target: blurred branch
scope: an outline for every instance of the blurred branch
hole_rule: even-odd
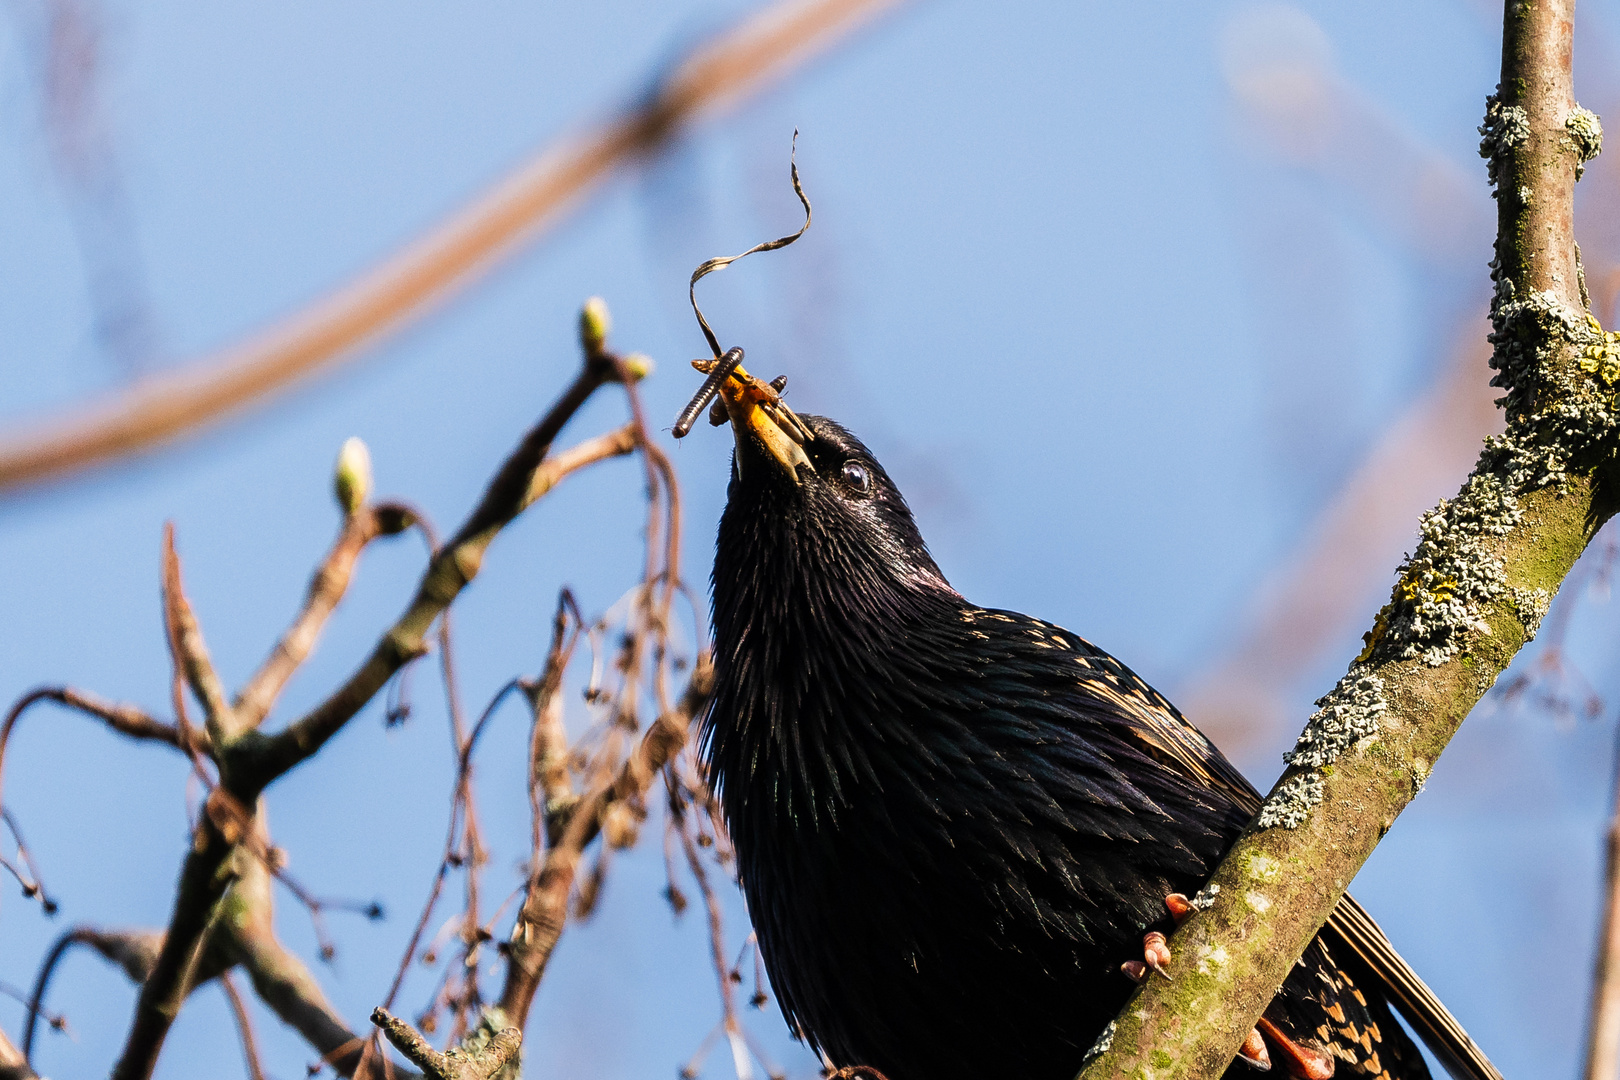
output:
[[[158,721],[134,705],[108,702],[90,693],[63,686],[47,686],[30,691],[12,705],[0,727],[0,783],[3,783],[3,765],[10,738],[17,722],[32,705],[44,701],[50,701],[101,720],[114,731],[136,739],[158,741],[178,748],[181,744],[178,730],[174,725]]]
[[[79,407],[73,414],[44,421],[0,443],[0,491],[43,483],[145,451],[211,425],[357,353],[412,322],[528,245],[617,169],[657,151],[696,119],[743,99],[847,38],[900,0],[782,0],[694,51],[638,106],[592,130],[548,148],[402,250],[278,324],[177,370],[152,376],[110,398]]]
[[[221,976],[221,983],[234,1017],[242,1044],[245,1063],[251,1080],[266,1080],[251,1017],[239,990],[228,972]]]
[[[1219,889],[1209,909],[1188,919],[1171,938],[1174,980],[1149,980],[1133,995],[1081,1074],[1084,1080],[1137,1076],[1210,1080],[1224,1073],[1251,1028],[1376,844],[1414,796],[1464,717],[1534,633],[1548,602],[1590,539],[1615,510],[1615,396],[1602,364],[1620,362],[1620,335],[1606,334],[1589,318],[1573,235],[1573,184],[1601,141],[1594,116],[1574,104],[1571,72],[1573,0],[1505,4],[1501,83],[1488,105],[1482,148],[1499,201],[1492,344],[1509,425],[1504,436],[1489,441],[1463,491],[1423,517],[1423,542],[1400,568],[1401,578],[1349,674],[1322,702],[1264,807],[1210,878]]]
[[[133,930],[107,931],[87,926],[77,926],[60,936],[41,963],[29,1001],[23,1041],[23,1055],[31,1061],[38,1018],[43,1014],[43,1003],[56,967],[69,951],[76,946],[88,946],[106,959],[119,966],[134,983],[140,984],[148,977],[161,945],[162,935],[154,930]]]
[[[1611,799],[1613,816],[1607,833],[1602,923],[1597,948],[1584,1080],[1611,1080],[1620,1073],[1620,748],[1616,748],[1616,772]]]
[[[0,1031],[0,1080],[40,1080],[28,1064],[25,1057],[2,1031]]]
[[[1184,711],[1231,756],[1268,737],[1286,720],[1283,694],[1349,630],[1351,622],[1386,579],[1388,565],[1410,541],[1412,520],[1442,492],[1466,474],[1484,436],[1500,429],[1502,423],[1486,378],[1488,349],[1475,338],[1459,346],[1439,383],[1387,428],[1367,456],[1305,531],[1304,542],[1261,584],[1250,605],[1238,639],[1178,697]]]

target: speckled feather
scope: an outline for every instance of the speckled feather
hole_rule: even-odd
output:
[[[1131,991],[1118,965],[1140,955],[1143,931],[1170,928],[1164,897],[1197,889],[1260,804],[1253,787],[1166,700],[1117,660],[1064,629],[1015,613],[977,608],[952,590],[928,553],[899,492],[860,441],[829,420],[804,416],[817,435],[797,484],[756,446],[742,440],[719,534],[713,583],[718,692],[704,728],[705,750],[738,855],[740,876],[774,989],[788,1021],[836,1065],[873,1065],[895,1080],[1071,1079],[1088,1048]],[[1266,1015],[1293,1039],[1322,1046],[1341,1061],[1340,1075],[1416,1080],[1429,1074],[1354,954],[1326,933],[1311,946]],[[839,471],[851,460],[868,469],[872,490],[864,494]]]

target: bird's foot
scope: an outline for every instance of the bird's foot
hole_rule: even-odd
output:
[[[1185,894],[1177,893],[1171,893],[1166,896],[1165,903],[1174,921],[1175,925],[1179,926],[1195,911],[1195,907]]]
[[[1258,1022],[1257,1029],[1264,1037],[1267,1043],[1276,1048],[1288,1076],[1294,1080],[1331,1080],[1335,1072],[1335,1059],[1324,1051],[1295,1042],[1289,1038],[1271,1021],[1263,1018]]]
[[[1259,1071],[1265,1072],[1271,1070],[1271,1060],[1264,1040],[1258,1028],[1252,1028],[1245,1041],[1238,1057],[1251,1067]]]
[[[828,1080],[887,1080],[886,1076],[880,1071],[870,1066],[848,1066],[832,1071],[823,1070],[823,1076]]]
[[[1168,980],[1172,979],[1166,969],[1171,959],[1171,954],[1164,934],[1153,930],[1143,937],[1143,960],[1135,960],[1127,961],[1121,965],[1121,972],[1133,981],[1141,983],[1150,971]]]

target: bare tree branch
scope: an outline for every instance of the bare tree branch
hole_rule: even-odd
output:
[[[560,838],[546,853],[543,865],[531,877],[523,905],[507,945],[507,970],[499,1007],[506,1022],[523,1026],[552,952],[566,923],[568,900],[584,849],[599,835],[604,818],[614,805],[644,795],[660,771],[686,741],[689,724],[707,705],[713,686],[713,670],[707,654],[702,654],[695,665],[685,693],[674,709],[659,716],[609,783],[601,785],[568,807]]]
[[[414,321],[534,241],[618,168],[654,153],[695,120],[741,100],[833,47],[895,5],[899,0],[782,0],[698,48],[638,105],[602,125],[548,147],[410,245],[279,324],[177,370],[154,375],[112,397],[40,423],[0,442],[0,491],[33,485],[145,451],[212,425],[356,354]]]
[[[480,502],[455,536],[431,559],[411,604],[375,647],[371,656],[348,681],[313,711],[273,737],[231,722],[216,725],[215,753],[220,765],[220,785],[212,790],[182,868],[173,911],[157,963],[142,988],[124,1050],[113,1074],[115,1080],[148,1080],[168,1032],[183,1003],[226,890],[241,872],[231,865],[231,854],[254,826],[253,807],[266,786],[312,755],[369,701],[404,664],[424,651],[427,633],[479,569],[485,550],[498,532],[561,477],[553,469],[543,484],[551,444],[563,426],[599,387],[626,372],[623,364],[596,341],[577,378],[496,473]],[[168,594],[172,646],[189,673],[198,665],[200,644],[187,648],[176,566]],[[569,462],[575,469],[607,455],[570,455]],[[202,693],[227,710],[222,692],[214,696],[205,683]],[[183,719],[185,705],[177,693],[176,710]]]
[[[0,723],[0,784],[3,784],[3,771],[5,756],[13,730],[23,714],[33,705],[43,701],[50,701],[101,720],[114,731],[138,740],[158,741],[179,748],[181,744],[178,729],[173,725],[159,721],[134,705],[109,702],[87,692],[64,686],[45,686],[31,691],[16,701]]]
[[[325,623],[345,594],[360,554],[370,541],[406,526],[415,519],[414,511],[400,504],[390,504],[380,507],[363,507],[346,516],[338,538],[312,578],[302,610],[258,670],[238,693],[233,707],[243,728],[257,726],[266,717],[286,682],[311,653]]]
[[[275,933],[271,867],[263,860],[239,848],[240,874],[231,895],[235,905],[226,922],[227,932],[221,946],[229,962],[239,965],[249,978],[256,994],[282,1021],[294,1029],[319,1053],[321,1059],[345,1077],[361,1073],[364,1041],[352,1031],[330,1003],[317,980],[304,961],[280,942]],[[269,844],[262,811],[256,818],[254,828],[260,847]],[[366,1074],[367,1080],[378,1080],[383,1072],[374,1061]]]
[[[1488,106],[1482,150],[1497,188],[1499,219],[1492,306],[1495,384],[1506,389],[1507,433],[1487,442],[1478,465],[1459,495],[1423,517],[1423,541],[1402,566],[1400,581],[1350,672],[1313,716],[1264,808],[1210,879],[1219,889],[1210,908],[1181,925],[1171,940],[1174,980],[1148,980],[1132,998],[1081,1074],[1085,1080],[1139,1076],[1210,1079],[1221,1075],[1302,951],[1333,910],[1348,883],[1423,781],[1461,721],[1535,631],[1552,595],[1596,531],[1614,512],[1617,450],[1614,385],[1620,372],[1620,335],[1606,334],[1589,315],[1573,234],[1573,183],[1601,143],[1596,117],[1574,105],[1571,74],[1573,0],[1544,0],[1534,5],[1509,1],[1506,5],[1501,84]]]
[[[316,751],[351,718],[404,663],[422,653],[430,626],[479,571],[486,548],[500,530],[552,487],[561,475],[544,461],[559,430],[593,392],[616,374],[613,365],[600,357],[589,358],[573,384],[499,470],[480,503],[454,537],[434,556],[409,608],[379,642],[371,657],[344,685],[317,708],[276,735],[262,741],[244,740],[242,764],[250,783],[262,788]],[[609,455],[604,449],[599,453],[567,455],[572,469]]]
[[[184,676],[193,693],[204,708],[206,732],[214,746],[223,747],[236,734],[236,724],[222,684],[211,660],[198,623],[183,588],[180,563],[174,544],[173,523],[165,523],[163,537],[163,591],[166,619],[175,666]],[[177,705],[177,712],[183,712],[183,706]]]
[[[77,926],[62,935],[55,943],[42,962],[29,1001],[24,1030],[23,1055],[31,1061],[37,1021],[44,1011],[44,999],[58,963],[75,946],[88,946],[121,968],[135,984],[143,983],[154,965],[163,937],[158,931],[137,929],[108,931],[86,926]]]

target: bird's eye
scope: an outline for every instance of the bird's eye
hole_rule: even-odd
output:
[[[858,494],[863,495],[869,494],[872,488],[872,480],[870,472],[867,467],[858,461],[851,460],[845,462],[842,467],[841,474],[843,481]]]

